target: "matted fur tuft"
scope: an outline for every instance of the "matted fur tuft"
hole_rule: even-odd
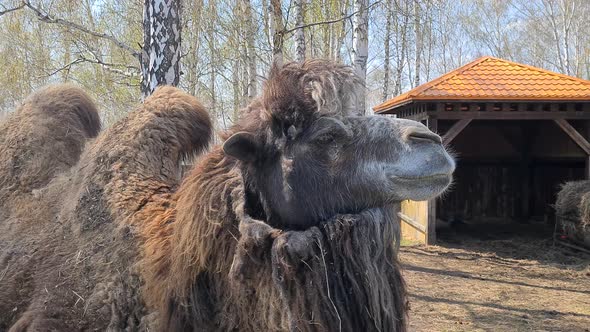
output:
[[[262,98],[265,109],[270,112],[285,111],[294,111],[293,106],[303,105],[296,110],[306,109],[322,115],[337,115],[341,116],[360,115],[364,114],[364,110],[359,108],[359,99],[363,94],[362,82],[351,67],[325,60],[309,60],[302,63],[293,62],[280,67],[276,66],[272,68],[268,79],[265,83],[265,87]]]
[[[287,123],[302,125],[320,116],[340,116],[363,115],[364,111],[358,106],[364,88],[362,82],[351,67],[328,60],[314,59],[300,63],[294,62],[279,66],[274,64],[264,85],[261,96],[253,100],[247,107],[240,111],[240,119],[233,127],[221,134],[222,139],[226,139],[234,133],[240,131],[259,132],[265,130],[264,126],[272,118]]]

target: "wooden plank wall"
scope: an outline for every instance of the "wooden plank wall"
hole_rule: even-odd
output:
[[[464,160],[460,162],[455,174],[455,184],[451,191],[438,201],[437,208],[437,215],[440,219],[447,220],[452,217],[468,220],[472,220],[482,217],[503,218],[516,220],[522,217],[522,207],[521,172],[520,165],[516,163],[499,163],[495,164]],[[551,214],[550,206],[554,203],[561,182],[583,179],[585,162],[550,162],[536,161],[531,166],[531,177],[529,205],[531,216],[540,218]]]
[[[469,124],[451,143],[451,149],[458,154],[458,167],[455,173],[455,182],[451,190],[440,199],[437,205],[437,214],[440,219],[448,219],[454,217],[470,220],[482,217],[517,219],[523,218],[523,198],[526,194],[523,190],[523,179],[527,178],[524,173],[528,169],[529,175],[528,193],[529,197],[527,206],[531,216],[541,217],[552,214],[551,207],[555,201],[555,197],[562,182],[584,179],[585,154],[553,121],[475,121]],[[452,122],[438,121],[443,133],[452,126]],[[532,141],[525,153],[521,150],[527,145],[522,143],[528,138]],[[583,123],[571,121],[578,130],[583,129]]]
[[[407,240],[414,241],[421,243],[426,243],[426,233],[423,231],[427,230],[428,218],[428,201],[422,201],[418,202],[406,200],[401,203],[401,212],[403,215],[400,221],[401,227],[402,238]],[[410,218],[412,222],[404,222],[404,218]],[[411,225],[413,221],[421,226],[417,227]]]

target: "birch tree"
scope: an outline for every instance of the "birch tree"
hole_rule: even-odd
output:
[[[181,34],[180,14],[181,8],[181,0],[144,0],[144,16],[143,20],[144,42],[141,54],[141,63],[142,77],[141,90],[143,98],[149,96],[155,89],[158,85],[178,85],[180,76]]]
[[[252,8],[252,4],[250,0],[243,0],[243,15],[246,25],[246,33],[247,31],[246,39],[247,43],[246,48],[246,61],[248,69],[248,76],[247,95],[248,99],[254,98],[257,94],[257,62],[255,46],[256,30],[256,22],[255,22]]]
[[[209,81],[211,99],[210,100],[210,106],[212,110],[213,114],[217,114],[217,97],[216,90],[217,82],[216,84],[217,56],[217,52],[216,41],[217,37],[215,33],[215,28],[216,20],[212,17],[208,22],[207,31],[208,36],[207,36],[209,52],[210,64],[210,83]],[[209,1],[208,10],[209,8],[209,13],[217,13],[217,8],[215,1]]]
[[[587,79],[590,74],[590,2],[586,0],[512,0],[499,1],[477,0],[282,0],[192,1],[181,11],[179,0],[0,0],[0,68],[9,68],[0,72],[0,112],[13,109],[27,94],[43,85],[62,81],[75,82],[86,88],[101,106],[101,117],[107,124],[117,119],[135,103],[159,84],[175,84],[201,98],[221,126],[229,126],[244,105],[259,92],[260,79],[273,63],[308,58],[330,58],[353,66],[365,81],[365,109],[439,75],[446,73],[482,55],[491,55]]]
[[[408,1],[404,1],[403,6],[396,17],[397,17],[394,27],[396,60],[395,67],[395,82],[393,95],[397,95],[401,93],[403,86],[403,75],[407,60],[408,48],[408,35],[409,17],[409,6]]]
[[[416,87],[420,84],[420,77],[422,61],[423,43],[423,38],[421,9],[420,0],[415,0],[413,5],[414,7],[414,25],[415,47],[415,68],[414,66],[415,74],[413,86]]]
[[[295,25],[296,27],[295,33],[296,53],[296,60],[300,62],[304,62],[306,54],[305,33],[303,25],[304,25],[304,0],[295,0],[294,3]]]
[[[353,65],[357,74],[363,82],[363,90],[365,90],[366,86],[366,75],[368,52],[368,0],[354,0],[354,9],[355,13],[353,21],[353,46],[352,50],[353,56]],[[366,111],[365,98],[361,98],[359,107],[365,112]],[[360,95],[365,97],[365,92],[366,91],[362,91]]]
[[[282,66],[284,59],[283,51],[284,37],[284,28],[282,15],[281,0],[270,0],[271,12],[271,17],[272,43],[273,41],[272,50],[272,62],[277,65]]]
[[[387,0],[384,5],[384,9],[386,14],[386,22],[384,44],[384,57],[383,68],[384,74],[383,85],[382,100],[384,101],[388,99],[390,87],[390,56],[391,28],[393,16],[392,0]]]

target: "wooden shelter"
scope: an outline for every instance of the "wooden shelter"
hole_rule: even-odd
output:
[[[424,122],[432,130],[441,134],[445,143],[449,144],[459,157],[454,188],[444,198],[427,202],[403,202],[401,214],[403,234],[431,244],[436,240],[435,224],[437,216],[442,219],[459,218],[474,220],[481,217],[504,218],[519,220],[550,215],[560,183],[576,179],[590,178],[590,81],[580,79],[526,65],[491,57],[483,57],[374,107],[377,114],[394,114],[398,117]]]

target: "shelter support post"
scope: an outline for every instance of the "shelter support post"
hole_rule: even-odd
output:
[[[520,149],[521,159],[520,168],[521,166],[522,186],[521,193],[522,197],[521,206],[521,218],[523,222],[527,222],[530,217],[532,179],[531,174],[531,149],[535,135],[532,131],[531,127],[527,124],[523,124],[524,126],[522,133],[522,137],[523,141]]]
[[[586,180],[590,180],[590,155],[587,155],[585,159],[585,171],[584,175]],[[590,121],[586,121],[585,126],[586,124],[586,135],[585,137],[587,140],[590,139]]]
[[[436,199],[430,199],[428,202],[428,217],[426,231],[426,245],[434,245],[436,242]],[[437,133],[438,129],[438,119],[433,117],[428,117],[428,126],[431,131]]]
[[[426,245],[434,245],[436,242],[436,199],[430,199],[428,202],[428,219],[426,231]]]
[[[586,154],[586,159],[585,178],[590,180],[590,144],[587,139],[578,132],[567,120],[563,119],[554,119],[555,123],[580,147]]]

